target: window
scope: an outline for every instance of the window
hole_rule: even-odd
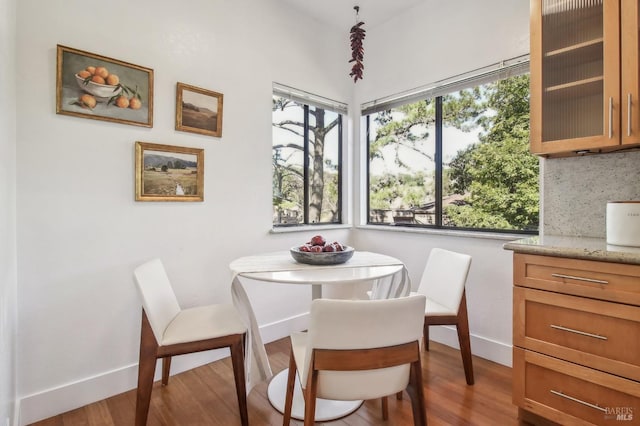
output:
[[[519,59],[509,66],[503,63],[407,94],[363,105],[368,145],[368,224],[377,224],[485,231],[536,233],[538,228],[538,159],[529,153],[529,89],[528,60]]]
[[[274,84],[272,116],[273,215],[273,226],[291,226],[309,224],[328,224],[341,223],[342,129],[342,118],[347,110],[346,105],[281,85]]]

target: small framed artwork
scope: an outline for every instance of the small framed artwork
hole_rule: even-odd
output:
[[[56,113],[79,117],[147,127],[153,127],[153,70],[148,68],[92,53],[64,46],[57,45],[56,107]]]
[[[204,190],[203,186],[204,182],[203,176],[204,172],[204,149],[139,142],[135,142],[135,201],[203,201]]]
[[[201,134],[211,136],[218,137],[222,137],[223,94],[178,82],[176,94],[176,130]]]

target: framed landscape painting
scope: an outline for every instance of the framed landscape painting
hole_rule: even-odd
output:
[[[176,103],[176,130],[189,132],[218,137],[222,137],[223,94],[178,82],[177,84]]]
[[[153,126],[153,70],[148,68],[69,47],[57,45],[56,113],[92,119],[149,127]]]
[[[135,173],[136,177],[135,188],[135,201],[203,201],[204,190],[203,186],[204,182],[203,176],[204,172],[204,149],[192,148],[140,142],[135,142]]]

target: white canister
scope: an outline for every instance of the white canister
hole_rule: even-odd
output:
[[[606,218],[606,238],[607,244],[625,246],[640,247],[640,201],[615,201],[607,203]]]

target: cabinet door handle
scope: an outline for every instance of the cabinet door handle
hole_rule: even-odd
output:
[[[628,100],[628,105],[627,130],[627,135],[631,137],[631,129],[632,123],[631,125],[632,113],[631,109],[632,107],[632,94],[630,93],[629,92],[627,102]]]
[[[560,392],[560,391],[551,390],[549,391],[553,394],[570,400],[586,406],[595,409],[604,413],[607,413],[607,410],[605,408],[598,406],[600,405],[590,403]]]
[[[556,273],[552,273],[551,276],[553,277],[570,279],[587,282],[601,284],[609,284],[608,281],[595,279],[576,276],[561,274]]]
[[[612,138],[613,136],[613,123],[612,119],[613,109],[613,99],[614,98],[610,97],[609,102],[609,138]]]
[[[607,340],[609,339],[605,336],[599,335],[578,330],[565,327],[553,324],[549,324],[551,328],[559,330],[573,333],[588,337],[590,337],[602,340]]]

